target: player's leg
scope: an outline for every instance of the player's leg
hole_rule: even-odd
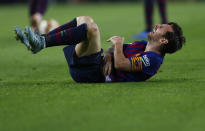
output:
[[[66,46],[63,50],[67,61],[68,62],[69,70],[70,74],[75,81],[78,82],[103,82],[106,80],[105,79],[102,72],[102,67],[103,59],[101,55],[102,52],[100,42],[100,35],[98,27],[96,23],[94,23],[93,19],[87,16],[80,16],[82,17],[77,17],[77,25],[79,26],[85,24],[87,25],[87,38],[83,41],[75,45]]]
[[[75,45],[86,39],[87,39],[87,24],[83,23],[85,24],[82,24],[73,28],[70,28],[65,30],[59,31],[61,32],[54,33],[50,35],[44,35],[45,39],[45,46],[48,47],[63,45],[73,45],[73,44]]]
[[[32,31],[31,28],[27,27],[26,30],[26,31],[31,49],[32,52],[35,53],[39,52],[42,49],[46,47],[51,47],[53,46],[78,44],[76,47],[76,52],[78,56],[83,56],[98,52],[99,51],[101,50],[100,43],[100,36],[99,31],[97,26],[90,17],[81,16],[83,17],[77,17],[77,27],[72,28],[47,36],[46,35],[42,36],[41,35],[37,33]],[[18,37],[21,37],[21,34],[17,34]]]
[[[167,19],[166,6],[166,0],[157,0],[158,4],[161,17],[162,24],[166,24],[167,23]]]
[[[60,45],[66,45],[77,44],[75,49],[77,56],[81,57],[82,56],[87,56],[95,53],[101,51],[100,34],[97,24],[95,23],[94,22],[92,18],[88,16],[80,16],[75,19],[67,24],[65,24],[56,29],[49,33],[50,35],[46,37],[46,47],[48,47]],[[69,28],[70,26],[75,28]]]
[[[99,29],[97,25],[91,17],[87,16],[79,16],[81,17],[77,17],[77,24],[78,26],[82,24],[87,24],[88,31],[87,32],[87,39],[76,45],[75,49],[77,56],[81,57],[82,56],[87,56],[91,54],[93,54],[97,52],[100,52],[101,50],[101,45],[100,34]]]
[[[154,0],[145,0],[145,14],[146,28],[147,33],[148,32],[152,30],[153,22],[153,15],[154,7],[153,9],[154,5]]]
[[[153,14],[154,0],[145,0],[144,3],[145,1],[144,5],[145,19],[145,21],[146,27],[144,31],[138,34],[133,36],[133,39],[137,40],[146,39],[147,39],[147,35],[151,30],[152,32],[153,18]]]
[[[77,26],[77,20],[75,17],[73,20],[62,25],[51,31],[46,34],[48,36],[49,36],[56,33],[60,32],[67,29],[73,28]]]
[[[17,40],[21,40],[22,43],[34,53],[36,53],[43,49],[43,48],[55,46],[64,45],[70,45],[79,43],[87,38],[87,25],[85,24],[83,24],[78,27],[72,28],[53,34],[49,36],[45,35],[41,35],[37,30],[33,31],[32,31],[31,27],[26,27],[26,31],[23,30],[18,27],[15,27],[15,31]],[[26,36],[25,34],[27,34],[27,38]]]
[[[82,57],[80,56],[85,56],[101,51],[100,34],[98,27],[96,23],[94,23],[93,19],[88,16],[81,16],[76,18],[77,24],[77,26],[73,28],[71,28],[61,31],[57,33],[52,34],[49,36],[45,36],[45,46],[41,45],[41,47],[49,47],[63,45],[71,45],[75,44],[76,46],[75,50],[77,55],[77,56]],[[30,38],[31,43],[30,41],[31,46],[34,45],[33,47],[37,47],[35,42],[31,42],[33,41],[32,39],[34,38]],[[36,48],[38,49],[32,52],[34,53],[36,53],[38,52],[40,48]],[[28,30],[27,32],[30,32],[30,35],[27,36],[33,36],[31,31]]]
[[[82,41],[87,39],[87,34],[88,30],[86,22],[82,24],[73,28],[71,28],[64,30],[60,32],[54,33],[48,36],[47,35],[41,36],[39,33],[35,32],[32,31],[31,28],[27,27],[26,29],[26,33],[27,33],[30,46],[31,48],[32,46],[31,51],[34,53],[36,53],[42,49],[46,47],[49,47],[63,45],[68,45],[77,44],[81,42]],[[21,35],[25,33],[17,33],[17,37],[21,38],[25,38],[25,37]],[[21,30],[17,32],[23,32],[25,31]],[[24,44],[26,45],[25,42]]]
[[[56,33],[49,36],[44,35],[40,35],[40,33],[32,31],[32,30],[30,27],[26,27],[25,32],[27,34],[27,38],[29,42],[29,44],[33,53],[37,53],[38,52],[44,48],[48,47],[64,45],[75,45],[86,39],[87,39],[87,24],[83,24],[81,25],[76,27],[61,31],[61,32]]]
[[[36,32],[32,32],[31,28],[26,27],[26,32],[29,42],[30,43],[32,52],[35,53],[46,47],[56,46],[61,45],[71,45],[64,48],[64,52],[70,68],[70,71],[71,75],[75,81],[80,82],[104,82],[104,77],[102,73],[102,67],[101,65],[103,60],[102,59],[101,54],[100,35],[98,27],[89,16],[81,16],[81,17],[77,17],[77,27],[67,29],[57,33],[55,33],[49,36],[45,36],[47,35],[42,36]]]
[[[31,24],[33,29],[39,29],[39,26],[42,19],[42,17],[44,14],[47,8],[48,2],[48,0],[30,0],[29,3],[29,7],[30,5],[29,10]]]
[[[65,24],[60,26],[52,31],[46,34],[46,36],[50,36],[54,34],[62,31],[65,30],[79,26],[83,24],[87,24],[88,26],[88,32],[89,34],[93,34],[93,36],[88,36],[93,39],[84,41],[83,43],[79,43],[76,47],[76,49],[77,55],[81,56],[85,55],[89,55],[91,52],[91,54],[96,52],[97,50],[98,52],[101,48],[100,43],[100,35],[99,30],[97,26],[94,22],[93,19],[87,16],[82,16],[75,18],[71,21]],[[54,46],[51,44],[49,45],[46,46]],[[87,43],[87,41],[89,41],[92,43]],[[90,45],[90,47],[87,46]],[[54,38],[56,38],[55,36]],[[93,44],[94,42],[94,46]],[[95,28],[97,29],[94,29]]]

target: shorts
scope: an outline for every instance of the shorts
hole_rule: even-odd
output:
[[[101,51],[94,54],[92,54],[88,56],[79,57],[76,55],[75,48],[76,45],[70,45],[63,48],[64,54],[66,58],[69,68],[70,74],[72,77],[74,81],[82,83],[94,83],[105,82],[105,79],[103,75],[102,68],[103,62],[103,58],[101,55],[103,52],[102,48]]]

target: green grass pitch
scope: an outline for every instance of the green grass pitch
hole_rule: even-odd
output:
[[[205,26],[204,21],[205,3],[168,3],[168,14],[169,20],[178,22],[182,27],[187,40],[186,46],[180,51],[175,54],[166,56],[164,63],[156,76],[146,82],[134,83],[114,83],[110,84],[106,83],[98,84],[83,84],[75,83],[70,76],[65,58],[61,47],[57,47],[46,49],[37,54],[33,55],[21,44],[14,39],[14,35],[13,28],[17,25],[23,28],[29,24],[27,5],[20,5],[0,6],[0,131],[102,131],[199,131],[205,131],[205,124],[205,59],[204,55],[205,49],[204,36]],[[111,44],[104,41],[113,35],[125,36],[125,42],[132,42],[131,36],[143,30],[144,25],[143,8],[143,3],[106,4],[102,4],[68,5],[51,5],[44,18],[55,18],[62,24],[72,19],[77,16],[88,15],[94,18],[95,22],[98,23],[101,33],[103,50]],[[157,8],[155,11],[155,24],[160,22]]]

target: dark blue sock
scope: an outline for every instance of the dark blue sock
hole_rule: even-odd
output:
[[[68,45],[77,44],[84,40],[86,40],[87,36],[87,24],[82,24],[82,25],[72,28],[67,29],[50,35],[51,36],[45,36],[46,43],[46,47],[49,47],[63,45]]]
[[[76,27],[77,25],[77,21],[75,17],[72,21],[60,26],[53,30],[47,33],[46,35],[49,36],[56,33],[60,32],[67,29]]]

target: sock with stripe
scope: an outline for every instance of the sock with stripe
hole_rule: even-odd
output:
[[[77,21],[75,17],[73,20],[65,24],[60,26],[53,30],[47,33],[46,35],[49,36],[56,33],[60,32],[67,29],[76,27],[77,25]]]
[[[44,46],[49,47],[63,45],[68,45],[77,44],[84,40],[86,40],[87,36],[87,24],[82,24],[82,25],[75,27],[66,29],[59,32],[54,33],[54,32],[49,35],[44,35],[46,43],[46,45]]]

